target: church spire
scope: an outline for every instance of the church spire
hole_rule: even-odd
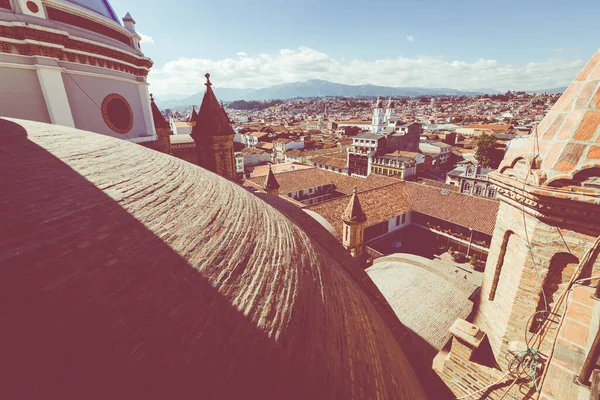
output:
[[[356,187],[354,187],[354,191],[348,204],[342,216],[343,233],[342,242],[343,246],[350,251],[350,254],[354,257],[361,257],[364,251],[364,229],[367,219],[359,200]]]
[[[204,95],[203,100],[196,118],[196,122],[192,131],[192,136],[196,137],[208,135],[208,136],[231,135],[235,134],[230,124],[228,116],[217,99],[212,89],[212,84],[210,81],[210,75],[208,72],[205,76],[207,80],[205,84],[206,86],[206,91]]]
[[[159,140],[165,143],[166,147],[165,151],[168,153],[171,153],[171,144],[170,137],[173,133],[170,124],[166,121],[155,102],[152,94],[150,94],[150,102],[152,115],[155,128]]]
[[[380,97],[378,97],[377,100],[373,114],[372,121],[371,132],[376,133],[380,133],[383,127],[383,122],[384,118],[382,106],[382,102]]]
[[[230,121],[225,111],[217,99],[213,91],[209,73],[205,74],[206,80],[206,89],[201,106],[195,119],[191,134],[196,146],[198,165],[229,179],[235,179],[236,174],[235,167],[235,158],[233,148],[233,141],[235,134],[230,124]]]
[[[363,211],[358,197],[356,185],[350,200],[347,206],[344,213],[343,213],[342,217],[345,222],[362,222],[366,221],[366,216]]]
[[[276,178],[272,170],[271,164],[269,164],[269,168],[268,173],[265,179],[265,182],[263,186],[264,190],[269,194],[276,196],[280,195],[279,194],[279,190],[280,186],[276,179]]]

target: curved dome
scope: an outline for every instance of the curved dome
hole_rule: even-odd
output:
[[[69,3],[72,3],[85,8],[99,14],[103,16],[111,19],[120,24],[119,20],[111,6],[107,0],[63,0]]]
[[[230,398],[415,399],[425,398],[416,376],[398,344],[370,302],[342,268],[324,250],[282,214],[237,185],[189,163],[136,145],[101,135],[35,122],[0,119],[2,202],[0,208],[0,293],[4,294],[0,314],[0,349],[5,367],[0,375],[1,398],[78,398],[185,399]]]
[[[589,194],[600,194],[600,138],[600,50],[598,50],[539,124],[536,132],[524,139],[513,140],[499,168],[501,174],[542,186],[575,190],[580,187]]]

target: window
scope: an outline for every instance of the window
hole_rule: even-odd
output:
[[[500,279],[501,272],[504,262],[504,260],[509,243],[511,237],[515,233],[509,230],[504,234],[501,246],[500,251],[496,265],[496,269],[494,273],[492,284],[489,295],[489,300],[492,301],[494,300],[496,292]]]
[[[403,214],[402,217],[401,223],[404,224],[406,220],[406,214]]]
[[[478,196],[482,196],[483,194],[483,187],[478,185],[476,185],[475,188],[475,195]]]
[[[463,191],[461,192],[466,193],[470,193],[472,185],[470,184],[472,183],[466,182],[465,183],[463,187]]]
[[[561,252],[553,255],[549,263],[548,271],[543,283],[543,291],[546,297],[540,292],[535,312],[545,310],[545,301],[547,301],[549,309],[552,309],[555,303],[558,298],[557,294],[559,294],[565,289],[573,274],[580,260],[570,253]],[[533,319],[530,328],[530,332],[535,333],[542,327],[544,322],[543,315],[538,314],[543,319]]]
[[[133,115],[132,108],[124,97],[118,94],[113,93],[105,97],[101,106],[101,113],[104,120],[108,127],[115,132],[122,134],[128,133],[133,128]]]
[[[494,199],[496,195],[496,192],[494,188],[490,188],[488,191],[488,197],[492,199]]]
[[[397,216],[396,219],[396,226],[400,225],[400,221],[401,217],[399,216]]]

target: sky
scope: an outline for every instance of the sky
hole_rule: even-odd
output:
[[[443,87],[464,90],[488,88],[499,90],[535,90],[566,86],[600,46],[599,1],[511,0],[397,1],[319,0],[288,1],[260,0],[233,0],[211,1],[171,0],[163,2],[142,0],[112,0],[111,4],[120,18],[130,12],[143,39],[142,51],[155,62],[148,79],[156,96],[165,100],[203,91],[204,73],[210,72],[214,87],[260,88],[278,84],[317,79],[352,85],[367,84],[400,87]]]

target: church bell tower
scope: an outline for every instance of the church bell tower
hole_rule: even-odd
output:
[[[235,179],[236,175],[235,170],[235,158],[234,154],[233,141],[235,134],[232,128],[228,117],[225,111],[218,101],[211,87],[210,74],[205,75],[207,80],[205,84],[207,88],[194,125],[192,131],[191,135],[196,145],[198,165],[229,179]]]
[[[342,216],[343,232],[342,244],[350,252],[353,257],[359,257],[363,255],[364,251],[364,230],[367,219],[359,200],[356,187],[355,187],[349,203]]]
[[[489,173],[489,178],[498,188],[500,207],[484,274],[478,308],[471,323],[459,319],[450,331],[453,335],[452,350],[445,358],[443,367],[437,370],[444,381],[460,396],[493,382],[509,370],[515,354],[534,351],[542,355],[540,359],[550,356],[565,312],[569,290],[576,281],[598,275],[600,264],[598,259],[600,228],[600,96],[600,49],[568,88],[529,137],[514,140],[496,172]],[[473,378],[463,376],[466,364]]]

